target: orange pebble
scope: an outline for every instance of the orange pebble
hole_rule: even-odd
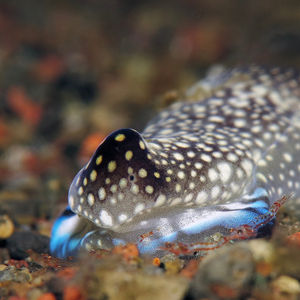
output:
[[[130,244],[123,245],[119,245],[115,247],[114,248],[112,252],[115,254],[121,254],[125,260],[129,260],[133,258],[138,257],[139,253],[137,246],[135,244],[129,243]]]
[[[152,263],[154,266],[159,266],[161,263],[160,259],[158,257],[154,257],[156,258],[153,258]]]
[[[289,242],[297,246],[300,246],[300,232],[296,232],[298,233],[295,233],[287,237],[288,242]]]
[[[37,299],[40,300],[56,300],[56,298],[53,293],[46,293],[42,295]]]
[[[265,277],[271,274],[272,270],[272,265],[269,263],[263,262],[259,262],[258,264],[257,262],[256,268],[257,272],[261,274],[261,275]]]
[[[63,299],[64,300],[83,300],[85,299],[82,294],[78,287],[72,286],[67,286],[64,288]]]

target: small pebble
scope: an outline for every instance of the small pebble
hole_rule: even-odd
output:
[[[14,231],[14,224],[13,222],[8,215],[0,215],[0,239],[6,239],[12,235]]]
[[[40,300],[56,300],[56,298],[53,293],[46,293],[42,295],[37,299]]]
[[[228,246],[222,247],[205,257],[199,266],[196,276],[191,283],[185,299],[193,300],[194,299],[201,299],[201,297],[206,297],[214,299],[225,298],[239,298],[246,294],[250,288],[251,281],[253,278],[255,271],[255,266],[253,257],[250,250],[246,246],[241,243]]]
[[[274,246],[269,242],[265,240],[261,239],[256,239],[248,241],[248,245],[256,262],[261,262],[261,261],[269,263],[272,262],[272,261],[274,257]]]
[[[38,253],[49,253],[49,237],[36,233],[27,231],[19,232],[15,232],[12,236],[7,239],[7,248],[9,252],[12,259],[24,259],[28,257],[28,253],[26,251],[30,249]]]
[[[179,273],[182,269],[184,264],[184,261],[180,259],[174,254],[168,254],[161,258],[161,263],[163,263],[166,271],[166,274],[175,274]]]
[[[276,279],[271,283],[272,293],[273,298],[272,299],[276,300],[283,299],[290,300],[294,300],[299,299],[300,293],[300,285],[299,281],[293,278],[288,276],[282,275]]]
[[[2,271],[0,271],[0,282],[3,282],[10,281],[22,283],[23,282],[30,282],[32,279],[32,277],[27,268],[17,269],[16,267],[12,266],[8,266],[7,268]]]
[[[84,299],[81,292],[78,287],[74,286],[66,286],[64,289],[63,299],[66,300],[82,300]]]

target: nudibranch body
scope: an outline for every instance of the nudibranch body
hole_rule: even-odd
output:
[[[180,243],[186,245],[194,245],[217,233],[225,237],[241,226],[248,224],[257,233],[260,227],[260,218],[264,219],[279,199],[289,195],[296,197],[300,194],[300,101],[299,74],[293,69],[265,68],[251,66],[221,73],[200,83],[201,88],[210,90],[211,95],[200,101],[175,103],[155,117],[141,134],[132,129],[122,129],[114,132],[101,144],[85,167],[78,172],[71,185],[68,198],[69,205],[65,212],[54,224],[50,247],[53,254],[60,257],[76,255],[80,248],[95,249],[109,249],[118,244],[132,242],[137,244],[141,253],[158,255],[167,243]],[[290,204],[296,208],[300,203],[293,199]],[[266,220],[271,222],[275,215]]]

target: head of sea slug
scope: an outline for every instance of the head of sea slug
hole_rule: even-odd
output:
[[[77,214],[89,219],[98,226],[117,230],[120,225],[137,215],[154,206],[161,192],[167,182],[163,183],[161,177],[161,170],[157,170],[156,166],[151,160],[151,156],[148,151],[146,142],[138,132],[132,129],[121,129],[109,135],[99,146],[86,166],[81,169],[74,179],[70,187],[68,199],[71,209]]]

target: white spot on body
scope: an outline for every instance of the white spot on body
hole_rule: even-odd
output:
[[[222,156],[223,156],[221,152],[217,151],[214,151],[212,154],[213,157],[216,158],[222,158]]]
[[[220,187],[218,186],[214,186],[211,190],[211,197],[214,199],[218,197],[220,192]]]
[[[245,119],[239,118],[235,119],[233,122],[235,127],[239,128],[246,127],[247,124]]]
[[[201,159],[206,162],[209,163],[213,160],[212,159],[210,155],[203,153],[201,155]]]
[[[293,159],[291,154],[286,152],[287,153],[283,153],[283,157],[286,161],[290,163],[290,161],[291,163]]]
[[[226,183],[227,182],[228,182],[231,177],[232,173],[232,169],[230,165],[226,162],[222,162],[218,163],[217,167],[220,173],[219,175],[222,182]]]
[[[145,208],[145,204],[141,203],[138,203],[135,208],[134,210],[134,214],[138,214],[140,212]]]
[[[116,192],[118,188],[116,184],[114,184],[110,187],[110,191],[113,193],[115,193]]]
[[[181,185],[177,183],[175,186],[175,190],[178,194],[181,190]]]
[[[155,207],[163,205],[166,201],[166,196],[163,194],[162,194],[158,196],[155,202],[154,206],[157,206]]]
[[[242,161],[241,164],[242,167],[246,173],[248,177],[250,177],[252,173],[253,169],[253,165],[251,161],[247,159],[246,159]]]
[[[123,178],[121,178],[119,182],[120,189],[121,188],[125,188],[127,185],[127,179]]]
[[[181,148],[188,148],[189,146],[189,144],[181,142],[176,142],[176,146],[180,147]]]
[[[125,197],[124,193],[118,193],[117,197],[118,199],[118,200],[122,201]]]
[[[268,181],[264,174],[260,173],[256,173],[258,174],[256,175],[258,179],[259,179],[265,183],[269,182]]]
[[[139,193],[139,186],[135,184],[133,184],[130,189],[131,192],[136,195]]]
[[[196,177],[197,176],[197,172],[195,170],[191,170],[191,175],[192,177]]]
[[[195,187],[195,183],[194,182],[190,182],[189,184],[189,188],[192,189],[196,188]]]
[[[173,155],[176,160],[180,161],[184,160],[184,156],[180,153],[177,152],[173,153]]]
[[[99,216],[100,220],[103,224],[107,226],[111,226],[113,225],[113,221],[112,217],[107,211],[103,209],[103,210],[100,211],[100,215]]]
[[[82,195],[83,193],[83,189],[81,185],[78,190],[78,195]]]
[[[117,201],[116,199],[112,197],[111,199],[110,197],[110,202],[112,205],[116,205]]]
[[[95,202],[95,199],[93,194],[91,193],[89,193],[88,196],[88,204],[91,206],[93,206]]]
[[[185,203],[190,202],[193,198],[194,195],[195,194],[191,193],[187,195],[184,200]]]
[[[154,189],[151,185],[147,185],[145,188],[145,190],[148,194],[152,194],[154,190]]]
[[[118,216],[118,220],[121,222],[123,222],[127,220],[128,216],[125,214],[121,214]]]
[[[142,168],[138,171],[138,175],[142,178],[148,177],[147,176],[147,171],[143,168]]]
[[[198,204],[204,204],[206,200],[208,197],[207,193],[204,191],[200,191],[202,192],[199,192],[196,198],[195,202]]]
[[[197,169],[201,169],[203,166],[204,165],[199,162],[196,162],[195,165],[196,170]]]
[[[188,151],[187,154],[188,157],[190,158],[194,158],[196,154],[192,151]]]
[[[218,172],[216,172],[216,170],[212,168],[211,167],[208,171],[208,176],[211,182],[214,182],[218,180],[219,176]]]
[[[104,188],[102,187],[101,187],[98,192],[98,196],[100,200],[104,200],[106,196],[106,192]]]
[[[178,178],[183,179],[185,178],[185,175],[183,171],[179,171],[177,174]]]

